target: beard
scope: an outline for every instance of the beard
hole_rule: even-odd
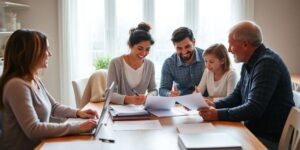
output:
[[[189,60],[193,57],[194,53],[194,50],[193,50],[191,51],[190,51],[183,55],[184,54],[181,54],[179,55],[181,59],[181,60],[185,62]]]

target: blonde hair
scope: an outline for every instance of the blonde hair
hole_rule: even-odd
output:
[[[209,47],[204,51],[203,56],[203,57],[209,54],[211,54],[215,56],[220,60],[224,60],[224,64],[222,65],[223,71],[227,72],[230,68],[230,64],[231,65],[227,50],[225,46],[223,44],[217,43],[218,44],[214,44]]]

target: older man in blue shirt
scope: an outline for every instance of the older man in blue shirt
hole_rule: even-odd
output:
[[[232,121],[244,121],[245,125],[270,149],[276,149],[285,123],[290,110],[294,105],[290,76],[287,68],[279,55],[268,48],[262,43],[262,35],[260,27],[253,22],[247,21],[239,23],[232,28],[229,34],[229,50],[234,56],[235,62],[243,62],[241,74],[241,78],[233,93],[227,97],[214,103],[210,103],[210,107],[206,109],[200,109],[200,114],[205,121],[221,120]]]
[[[176,49],[176,53],[175,53],[170,57],[166,59],[163,65],[161,73],[161,79],[159,91],[159,96],[177,96],[182,95],[191,94],[194,90],[195,85],[198,85],[201,79],[205,66],[204,61],[202,57],[203,50],[195,47],[195,40],[192,32],[189,28],[185,27],[180,27],[173,32],[172,37],[172,41]],[[173,84],[174,82],[174,87]],[[173,89],[172,88],[173,85]]]

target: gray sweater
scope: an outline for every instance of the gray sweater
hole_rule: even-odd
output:
[[[119,56],[119,57],[114,58],[110,63],[108,71],[108,83],[107,81],[108,88],[112,82],[115,81],[117,88],[114,89],[114,92],[112,98],[112,102],[116,104],[124,104],[124,99],[126,95],[134,95],[134,93],[132,92],[125,74],[123,58],[123,56]],[[144,93],[148,92],[148,95],[157,95],[158,93],[156,86],[155,79],[155,71],[153,62],[147,59],[144,59],[144,65],[142,79],[138,85],[138,86],[134,88],[138,93]]]
[[[50,123],[49,120],[50,116],[63,117],[76,117],[76,109],[72,109],[68,107],[63,106],[57,103],[50,94],[49,94],[40,80],[38,80],[39,89],[33,89],[31,85],[23,80],[19,78],[13,78],[6,83],[4,87],[3,100],[4,105],[3,116],[3,139],[2,143],[3,149],[32,149],[40,143],[42,139],[52,137],[56,137],[79,132],[79,124],[55,123]]]

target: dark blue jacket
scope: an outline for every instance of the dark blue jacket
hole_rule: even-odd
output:
[[[279,141],[282,131],[291,107],[295,105],[293,99],[290,75],[286,66],[279,56],[271,50],[265,47],[262,43],[255,51],[248,62],[242,66],[241,78],[232,94],[215,103],[218,113],[219,120],[236,121],[244,121],[245,125],[256,135],[270,140],[275,142]]]

